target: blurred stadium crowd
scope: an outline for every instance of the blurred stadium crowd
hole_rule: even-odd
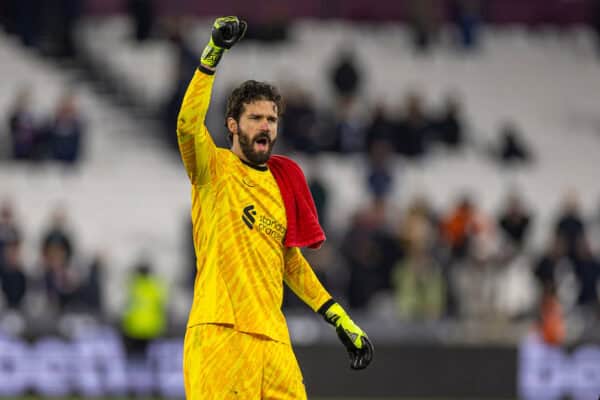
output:
[[[461,158],[475,153],[495,170],[517,175],[539,167],[539,159],[554,156],[529,142],[518,119],[505,118],[489,140],[481,140],[470,119],[472,114],[459,93],[448,91],[431,106],[427,93],[417,90],[405,91],[398,106],[366,96],[365,69],[362,57],[347,46],[324,71],[328,103],[324,104],[299,81],[281,81],[287,106],[277,150],[296,156],[304,163],[321,221],[329,234],[323,250],[305,254],[328,288],[365,318],[376,317],[414,323],[445,321],[500,321],[508,325],[536,324],[549,344],[579,339],[594,330],[600,320],[600,209],[584,211],[579,195],[594,188],[571,187],[552,190],[554,208],[549,221],[540,222],[537,205],[527,201],[519,185],[506,185],[495,210],[478,204],[478,194],[468,190],[453,192],[443,205],[426,193],[404,197],[401,170],[438,161],[440,157]],[[195,263],[191,239],[187,234],[184,262],[178,267],[179,280],[164,285],[158,277],[162,267],[149,258],[137,262],[119,310],[107,311],[106,298],[114,295],[104,276],[111,264],[101,253],[85,254],[77,247],[79,231],[69,228],[70,210],[65,206],[53,210],[44,206],[52,222],[42,231],[31,233],[28,209],[10,199],[20,197],[0,184],[0,279],[3,298],[1,322],[5,329],[27,334],[31,315],[45,314],[50,320],[69,312],[115,322],[134,340],[166,334],[170,321],[167,288],[184,287],[190,297]],[[2,109],[3,168],[43,169],[54,162],[73,175],[88,162],[86,154],[93,151],[86,111],[66,85],[52,115],[37,115],[30,92],[44,98],[32,85],[13,85]],[[174,123],[185,86],[198,60],[197,43],[190,46],[185,26],[193,30],[193,23],[157,17],[150,1],[128,1],[130,16],[126,20],[135,48],[156,40],[167,46],[177,63],[169,81],[170,94],[149,108],[143,96],[131,95],[124,104],[120,90],[103,93],[117,106],[132,110],[132,119],[140,109],[153,115],[156,136],[174,145]],[[5,35],[47,58],[47,63],[73,61],[62,66],[82,69],[81,75],[99,73],[88,65],[97,63],[81,29],[82,2],[62,2],[45,24],[37,7],[35,24],[29,17],[33,1],[8,2],[3,21]],[[407,36],[414,51],[408,55],[436,64],[435,47],[467,59],[480,57],[485,38],[486,1],[454,1],[446,25],[436,14],[438,1],[411,1]],[[319,172],[321,158],[359,160],[363,173],[354,178],[366,201],[352,210],[344,225],[338,224],[335,188]],[[289,25],[278,20],[252,25],[247,40],[258,52],[262,46],[285,46],[290,40]],[[226,92],[216,94],[212,115],[218,121]],[[208,121],[217,142],[224,143],[219,122]],[[284,306],[290,312],[301,306],[298,300],[287,295]],[[109,86],[127,86],[127,78],[107,83],[108,75],[98,81]],[[137,320],[133,313],[160,315],[149,322],[144,315]],[[581,329],[570,331],[569,324],[575,319]],[[146,69],[143,59],[132,69]],[[128,279],[126,271],[120,271],[120,282]],[[540,240],[532,240],[532,231],[537,229]],[[188,230],[188,221],[181,221],[182,230]],[[99,82],[81,78],[89,86]],[[141,310],[145,299],[151,310]],[[93,28],[97,21],[82,20]],[[393,72],[401,80],[403,71]],[[598,12],[594,23],[600,27]],[[176,146],[163,146],[171,152]]]

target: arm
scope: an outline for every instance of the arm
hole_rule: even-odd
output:
[[[347,349],[351,362],[351,369],[363,369],[367,367],[373,358],[373,347],[365,332],[353,322],[341,305],[334,301],[319,281],[314,272],[297,247],[286,249],[285,262],[284,281],[301,299],[315,311],[322,315],[325,320],[335,327],[338,336]]]
[[[186,91],[178,118],[177,125],[178,143],[181,155],[189,177],[192,183],[201,185],[209,182],[211,175],[214,175],[216,154],[216,147],[204,123],[205,118],[210,102],[216,67],[225,51],[229,49],[243,37],[248,24],[235,17],[222,17],[216,19],[212,27],[211,38],[204,50],[200,59],[201,64],[195,73]]]
[[[214,172],[216,147],[204,123],[205,117],[209,106],[214,79],[214,75],[209,75],[207,70],[198,69],[195,73],[186,91],[177,121],[177,134],[180,153],[185,167],[192,184],[205,184],[210,180],[211,172]]]
[[[314,311],[318,311],[321,306],[331,299],[331,295],[326,290],[316,276],[313,270],[300,251],[298,247],[286,248],[285,261],[284,281],[296,295]]]

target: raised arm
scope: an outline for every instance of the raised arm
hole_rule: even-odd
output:
[[[192,184],[204,184],[209,182],[215,171],[216,147],[204,123],[210,101],[216,67],[225,51],[230,48],[243,37],[247,27],[246,23],[235,17],[222,17],[216,19],[212,28],[211,38],[200,58],[200,66],[196,71],[186,91],[178,117],[177,126],[178,143],[182,159]]]
[[[214,78],[214,76],[197,69],[186,91],[178,117],[177,128],[178,143],[181,156],[188,175],[192,184],[206,184],[210,179],[211,173],[214,173],[215,163],[216,147],[204,123],[207,111],[209,106]]]

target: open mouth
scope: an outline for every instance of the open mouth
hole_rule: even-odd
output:
[[[259,151],[264,151],[268,150],[269,144],[269,139],[265,137],[261,137],[256,140],[255,143],[256,146]]]

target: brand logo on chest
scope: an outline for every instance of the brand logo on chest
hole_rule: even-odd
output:
[[[251,230],[255,230],[268,236],[269,236],[278,241],[283,241],[286,231],[286,227],[275,219],[264,215],[258,215],[254,205],[248,205],[243,209],[241,218],[245,225]]]
[[[253,229],[256,218],[255,219],[256,211],[254,205],[249,205],[243,209],[242,221],[244,222],[249,229]]]

